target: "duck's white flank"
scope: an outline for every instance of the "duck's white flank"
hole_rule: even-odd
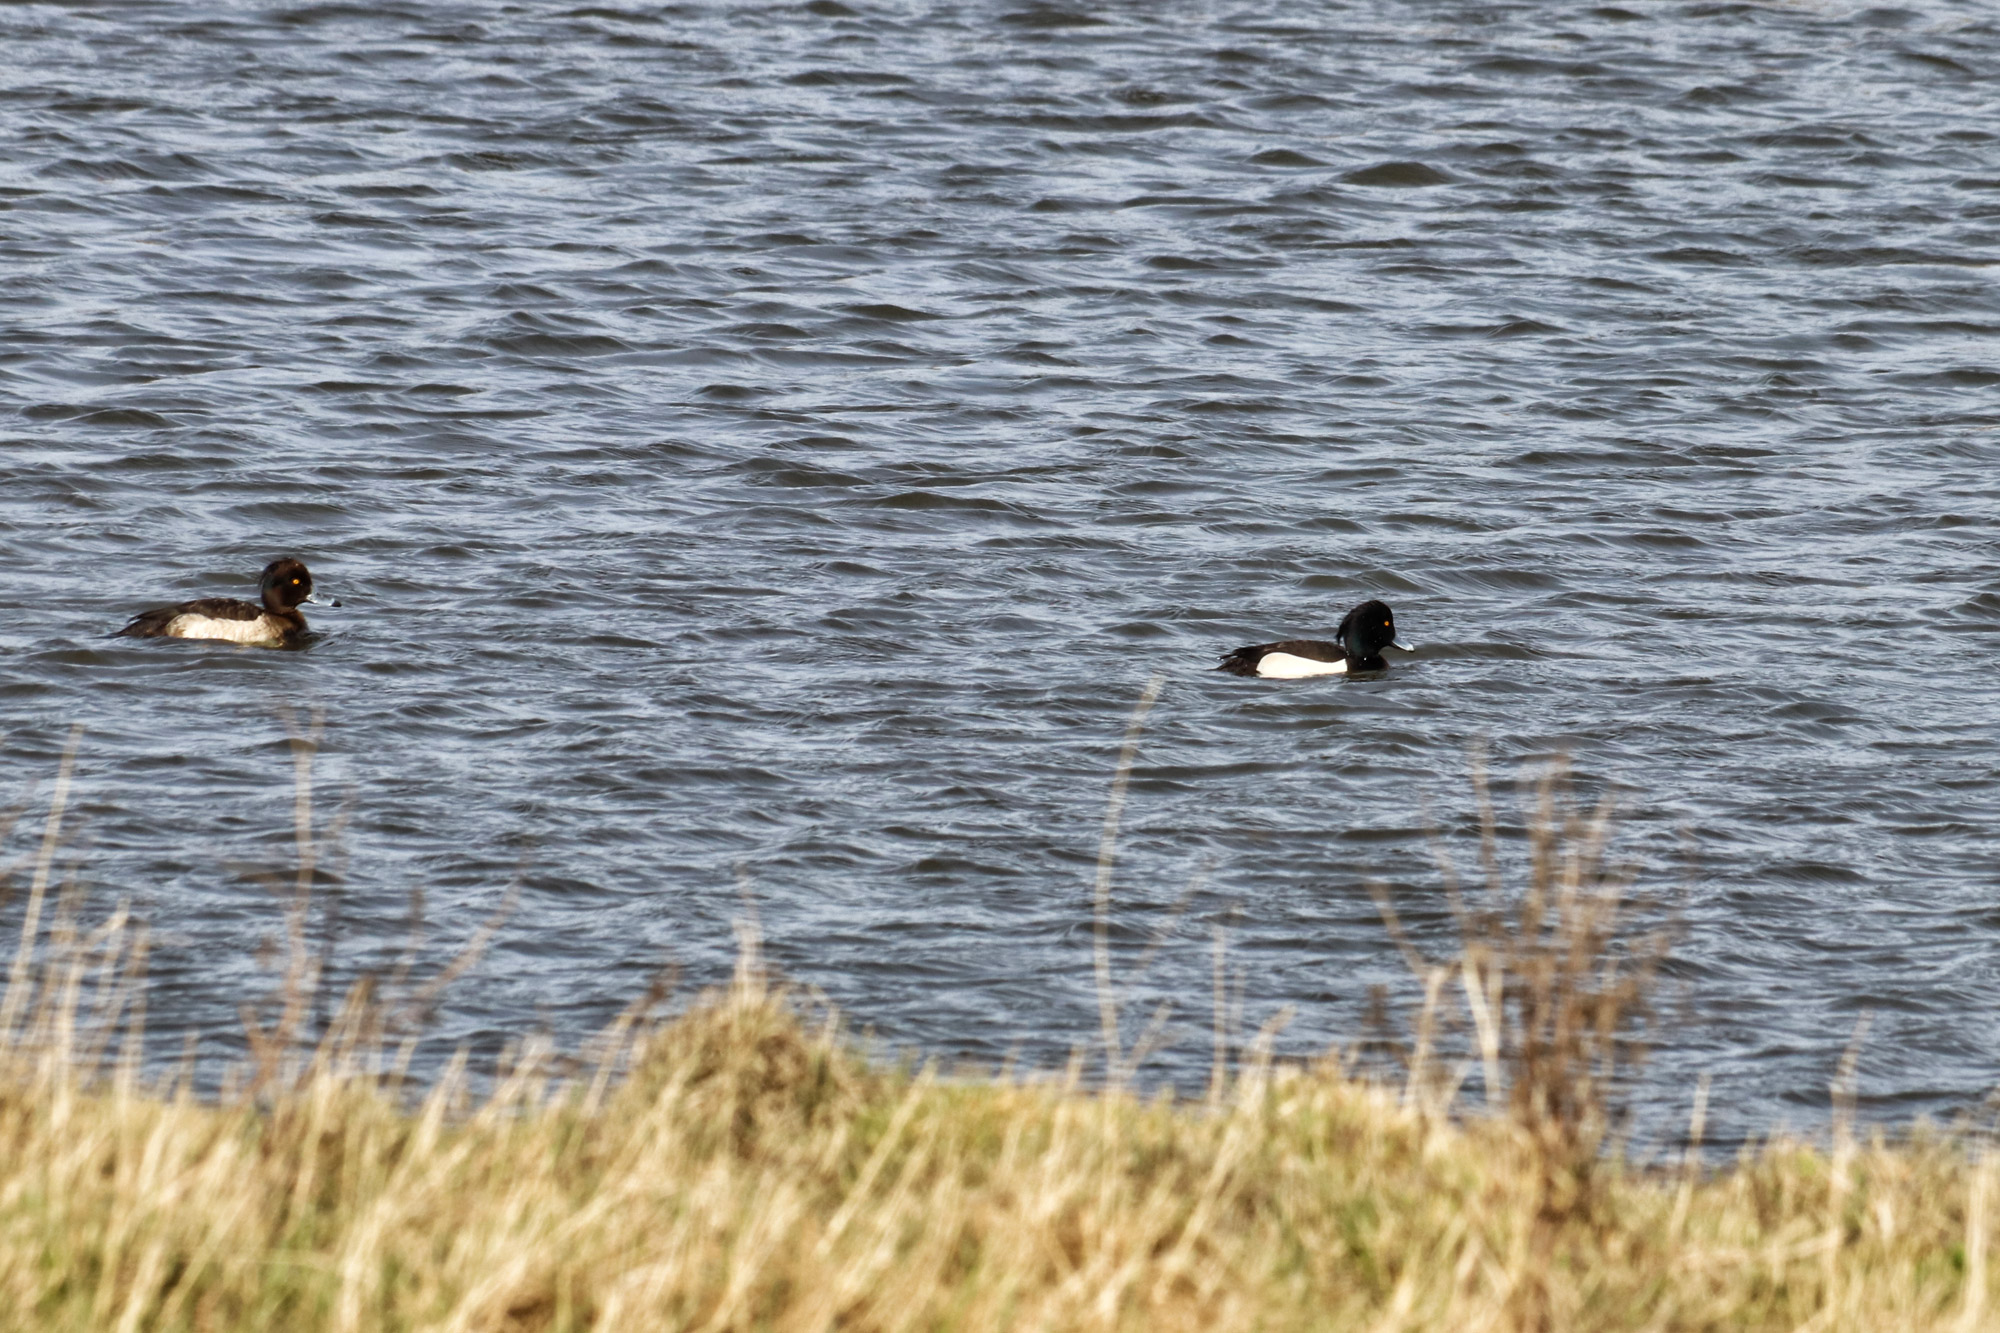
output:
[[[250,619],[215,618],[193,613],[186,613],[173,618],[166,627],[166,636],[193,639],[217,640],[249,645],[275,645],[283,642],[283,632],[266,614]]]
[[[1259,677],[1289,679],[1328,674],[1345,674],[1348,669],[1348,661],[1327,662],[1280,652],[1271,652],[1258,659],[1256,673]]]

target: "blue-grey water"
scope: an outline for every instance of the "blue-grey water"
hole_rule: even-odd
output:
[[[325,711],[320,816],[346,800],[336,972],[392,968],[423,890],[428,960],[447,958],[519,877],[519,906],[438,1016],[437,1046],[594,1029],[669,964],[687,987],[725,976],[748,894],[777,964],[893,1045],[942,1056],[1055,1062],[1096,1034],[1089,888],[1116,745],[1141,686],[1168,673],[1138,756],[1116,877],[1116,941],[1132,1013],[1176,1001],[1157,1077],[1206,1071],[1213,928],[1226,925],[1246,1031],[1293,1004],[1285,1051],[1362,1037],[1370,986],[1412,987],[1365,886],[1384,879],[1426,948],[1451,938],[1426,828],[1475,860],[1465,749],[1484,737],[1499,771],[1568,751],[1584,793],[1623,791],[1618,851],[1682,922],[1652,1087],[1669,1110],[1708,1072],[1725,1132],[1823,1118],[1829,1079],[1863,1011],[1862,1106],[1884,1120],[1967,1110],[2000,1080],[2000,542],[2000,15],[1985,1],[1210,3],[268,4],[191,2],[0,7],[0,798],[28,808],[0,855],[30,854],[68,727],[85,725],[66,854],[102,909],[124,894],[154,930],[150,1024],[169,1057],[190,1029],[225,1048],[284,918],[268,880],[293,854],[286,707]],[[242,595],[277,554],[298,554],[342,601],[299,653],[105,638],[137,610],[193,596]],[[1366,596],[1387,598],[1416,653],[1373,681],[1244,682],[1205,669],[1238,643],[1327,631]]]

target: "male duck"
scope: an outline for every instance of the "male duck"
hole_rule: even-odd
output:
[[[1216,669],[1240,676],[1291,679],[1310,676],[1383,670],[1387,664],[1380,653],[1386,646],[1413,652],[1410,647],[1397,641],[1392,610],[1384,602],[1370,599],[1349,611],[1335,632],[1335,641],[1291,640],[1238,648],[1224,657]]]
[[[148,638],[163,637],[216,640],[263,647],[294,647],[304,636],[308,624],[298,608],[301,603],[340,606],[338,601],[314,597],[312,575],[301,561],[288,557],[272,561],[262,572],[260,587],[262,606],[234,598],[199,599],[148,611],[135,617],[113,636]]]

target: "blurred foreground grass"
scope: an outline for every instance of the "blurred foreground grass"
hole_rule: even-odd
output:
[[[1509,1117],[1450,1118],[1330,1067],[1284,1068],[1252,1062],[1207,1102],[1180,1104],[1053,1081],[939,1078],[866,1064],[830,1030],[812,1030],[747,966],[735,985],[638,1040],[623,1078],[552,1086],[533,1062],[475,1106],[451,1077],[410,1108],[378,1080],[326,1057],[259,1104],[215,1105],[118,1080],[86,1088],[53,1060],[16,1059],[0,1092],[0,1308],[9,1327],[41,1329],[1626,1329],[1910,1330],[1984,1327],[1994,1172],[1945,1137],[1888,1145],[1773,1143],[1716,1173],[1635,1171],[1608,1161],[1581,1194],[1551,1205],[1545,1142]]]
[[[1117,1076],[1117,1014],[1106,999],[1107,1078],[958,1075],[871,1062],[830,1023],[812,1023],[760,966],[754,933],[744,932],[735,983],[656,1023],[639,1003],[579,1062],[526,1041],[498,1082],[474,1096],[462,1062],[424,1091],[404,1083],[390,1005],[362,985],[316,1042],[301,1040],[314,964],[296,928],[283,1004],[252,1027],[253,1060],[220,1098],[136,1073],[145,935],[120,915],[85,931],[38,859],[0,1025],[0,1326],[19,1329],[908,1330],[1963,1330],[2000,1326],[1988,1312],[1995,1168],[1971,1140],[1936,1131],[1858,1143],[1839,1121],[1827,1142],[1769,1141],[1717,1170],[1694,1160],[1639,1167],[1605,1145],[1610,1089],[1650,975],[1620,912],[1620,885],[1600,867],[1604,819],[1567,810],[1544,785],[1528,885],[1460,904],[1463,952],[1439,965],[1410,954],[1430,1000],[1404,1040],[1399,1078],[1362,1078],[1351,1063],[1276,1064],[1257,1041],[1219,1064],[1201,1100],[1137,1096]],[[1440,1055],[1449,995],[1462,994],[1463,1059]],[[1462,1106],[1457,1084],[1477,1071],[1491,1107]]]

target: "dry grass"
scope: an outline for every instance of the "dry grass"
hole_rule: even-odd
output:
[[[12,1327],[44,1329],[1063,1329],[1931,1329],[1983,1327],[1994,1170],[1950,1142],[1775,1144],[1714,1175],[1626,1171],[1611,1162],[1591,1178],[1591,1207],[1549,1211],[1545,1140],[1510,1118],[1453,1119],[1333,1068],[1244,1068],[1217,1102],[1188,1105],[1085,1090],[1072,1081],[947,1080],[868,1065],[827,1028],[808,1029],[747,955],[735,986],[637,1039],[624,1078],[552,1084],[535,1058],[475,1106],[450,1076],[413,1108],[362,1069],[326,1058],[256,1106],[208,1104],[115,1079],[89,1088],[48,1059],[20,1063],[0,1091],[0,1303]]]
[[[1401,1085],[1360,1079],[1339,1062],[1281,1067],[1252,1049],[1199,1103],[1141,1098],[1117,1079],[952,1077],[868,1062],[828,1023],[812,1024],[764,971],[746,931],[734,984],[657,1023],[638,1004],[579,1067],[529,1047],[491,1092],[472,1097],[461,1064],[419,1096],[402,1084],[388,1002],[358,990],[322,1040],[303,1050],[297,998],[277,1004],[233,1097],[204,1100],[134,1074],[144,937],[119,917],[85,932],[62,894],[49,913],[46,857],[28,885],[31,923],[0,1028],[0,1327],[29,1329],[1378,1330],[1964,1330],[2000,1326],[1987,1312],[1995,1166],[1949,1136],[1769,1143],[1723,1170],[1630,1168],[1601,1145],[1614,1068],[1644,992],[1644,951],[1620,925],[1618,885],[1601,870],[1602,824],[1564,814],[1551,796],[1531,885],[1466,907],[1464,956],[1422,969],[1433,1004],[1419,1025],[1434,1031],[1455,985],[1493,1107],[1477,1114],[1447,1104],[1460,1071],[1419,1032]],[[299,929],[286,975],[312,975]],[[1117,1066],[1117,1013],[1106,1006],[1107,1067]]]

